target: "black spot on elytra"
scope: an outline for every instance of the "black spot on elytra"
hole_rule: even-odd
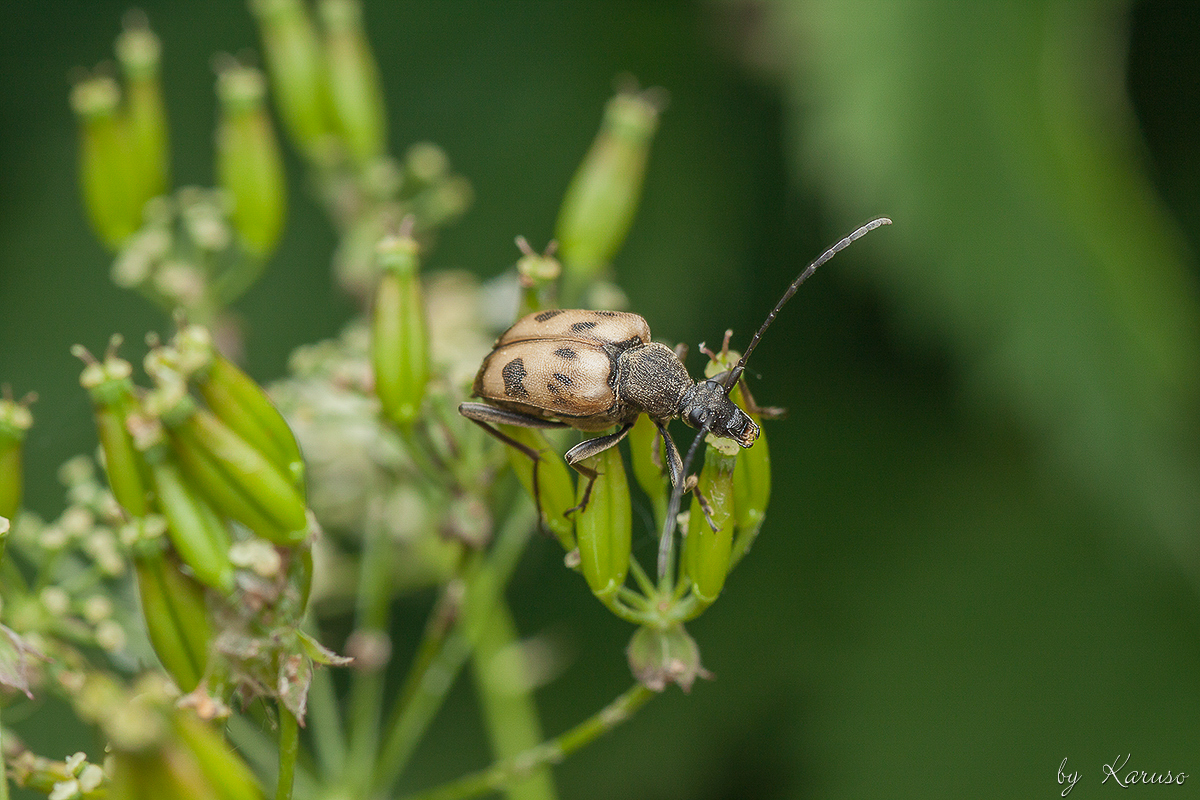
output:
[[[560,358],[567,360],[575,360],[578,356],[577,352],[573,349],[568,347],[563,347],[555,350],[554,354]]]
[[[516,397],[523,398],[528,397],[528,392],[523,385],[523,380],[528,375],[521,358],[515,358],[503,367],[501,373],[505,388],[505,394],[510,397]]]
[[[635,336],[621,342],[613,343],[613,346],[619,351],[624,351],[645,344],[640,337]]]
[[[552,310],[548,310],[538,313],[534,318],[536,322],[542,323],[564,312],[560,309],[554,309]]]
[[[571,325],[571,331],[578,333],[584,333],[596,327],[598,323],[591,321],[581,321]]]
[[[597,310],[592,312],[595,316],[610,317],[614,317],[618,315],[618,312],[609,311],[601,310]]]
[[[548,390],[556,396],[562,396],[564,389],[573,385],[572,379],[568,376],[561,373],[556,372],[552,374],[553,380],[546,384]]]

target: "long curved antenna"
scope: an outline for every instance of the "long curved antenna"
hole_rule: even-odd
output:
[[[892,224],[892,220],[885,217],[878,217],[864,224],[829,248],[805,268],[784,294],[752,339],[737,365],[726,377],[724,384],[726,395],[730,393],[744,371],[749,357],[783,306],[788,302],[798,289],[817,269],[850,244],[871,231],[884,225]]]
[[[689,472],[700,443],[709,432],[707,423],[699,432],[689,447],[682,465],[682,473],[679,482],[673,486],[661,534],[657,566],[657,574],[660,581],[665,577],[670,564],[673,536],[677,523],[682,497],[687,481]]]

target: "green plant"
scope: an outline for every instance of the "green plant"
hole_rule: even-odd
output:
[[[598,477],[588,506],[572,513],[582,491],[558,456],[560,437],[518,428],[506,433],[541,453],[539,509],[518,486],[533,487],[532,461],[491,441],[455,412],[494,333],[477,309],[495,302],[462,274],[422,275],[419,262],[443,227],[466,209],[471,190],[435,145],[414,144],[400,160],[388,154],[381,89],[356,2],[321,0],[317,23],[299,0],[254,0],[269,77],[231,59],[218,60],[217,189],[169,188],[166,124],[157,70],[159,43],[142,20],[133,19],[116,47],[124,82],[102,75],[77,83],[71,100],[80,122],[80,170],[84,201],[97,236],[114,252],[113,279],[175,315],[176,333],[152,338],[141,374],[119,354],[119,336],[101,358],[78,348],[102,446],[98,459],[80,455],[62,468],[68,507],[49,523],[19,512],[20,441],[30,422],[27,404],[0,402],[0,517],[16,520],[1,570],[0,682],[25,694],[56,692],[100,732],[112,756],[50,760],[6,743],[4,754],[16,783],[58,797],[256,797],[274,775],[276,798],[389,796],[458,672],[472,663],[496,765],[420,795],[454,799],[504,787],[513,797],[553,797],[551,765],[615,726],[672,682],[686,690],[704,673],[698,646],[683,627],[716,600],[727,572],[744,556],[763,521],[771,481],[766,436],[742,453],[714,442],[698,483],[711,508],[694,503],[689,518],[699,528],[656,580],[632,554],[631,492],[644,492],[656,514],[651,538],[668,523],[667,483],[652,424],[644,418],[631,434],[632,483],[617,448],[594,457]],[[610,704],[558,737],[544,740],[533,705],[527,666],[505,658],[518,642],[502,593],[527,543],[540,527],[553,535],[604,607],[637,626],[627,653],[636,682]],[[277,244],[286,212],[283,165],[266,102],[268,83],[286,131],[340,240],[334,260],[339,283],[363,308],[341,337],[297,350],[290,377],[266,393],[235,365],[240,341],[228,308],[260,275]],[[560,250],[537,254],[523,242],[515,280],[523,312],[569,303],[612,308],[622,296],[607,271],[637,208],[646,157],[662,105],[660,92],[625,88],[609,103],[601,131],[567,191],[557,223]],[[398,693],[385,692],[391,604],[397,594],[436,585],[440,594]],[[320,644],[326,615],[348,606],[356,619],[343,656]],[[339,697],[331,668],[349,668],[349,688]],[[737,360],[726,348],[710,355],[719,370]]]

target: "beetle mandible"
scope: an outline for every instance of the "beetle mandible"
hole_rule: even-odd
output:
[[[858,238],[892,220],[884,217],[873,219],[830,247],[802,271],[767,317],[735,367],[727,373],[698,382],[692,380],[675,350],[651,340],[649,327],[644,318],[629,312],[551,309],[526,315],[501,335],[484,360],[474,381],[472,395],[486,401],[460,403],[459,413],[534,460],[533,485],[536,496],[538,453],[492,426],[502,424],[528,428],[574,428],[584,432],[599,432],[618,425],[617,431],[586,440],[566,451],[564,460],[589,481],[577,510],[586,506],[597,473],[580,462],[618,444],[629,432],[639,415],[646,413],[657,427],[663,441],[669,475],[677,493],[683,484],[683,463],[666,427],[671,419],[680,418],[690,426],[736,442],[743,448],[751,447],[760,435],[758,425],[728,398],[743,372],[748,358],[785,303],[817,268]]]

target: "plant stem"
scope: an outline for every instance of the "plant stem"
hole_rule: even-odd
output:
[[[440,651],[431,659],[423,673],[410,679],[414,688],[404,702],[396,705],[386,727],[386,737],[376,764],[372,784],[376,791],[386,791],[393,785],[403,771],[417,744],[444,700],[456,676],[466,662],[534,529],[534,511],[531,501],[523,497],[503,525],[487,558],[465,576],[466,586],[464,603],[459,623],[447,636]]]
[[[314,672],[308,700],[308,725],[315,757],[324,779],[331,781],[344,772],[347,756],[342,720],[333,684],[331,670],[318,667]]]
[[[497,760],[513,758],[535,746],[544,739],[528,680],[529,669],[519,647],[517,630],[506,602],[499,597],[472,655],[473,674],[493,753]],[[557,796],[549,765],[540,765],[521,780],[514,781],[505,787],[509,800],[554,800]]]
[[[234,714],[226,723],[226,733],[242,755],[258,774],[266,775],[280,770],[278,742],[271,739],[263,730],[262,723],[251,721],[248,717]],[[318,789],[318,784],[312,773],[305,769],[303,764],[296,762],[293,767],[293,776],[294,794],[301,797],[310,797],[315,795]]]
[[[365,789],[378,746],[384,689],[383,663],[367,663],[352,672],[349,700],[348,726],[349,748],[344,784]],[[361,554],[355,634],[363,643],[387,637],[388,610],[391,598],[389,538],[381,523],[373,522],[367,525]]]
[[[578,725],[559,736],[536,746],[517,756],[499,762],[485,769],[426,791],[407,796],[402,800],[463,800],[502,788],[511,781],[529,774],[532,770],[559,762],[626,720],[657,693],[640,684],[636,684],[607,706]]]
[[[8,800],[9,796],[9,787],[6,763],[3,756],[4,749],[3,736],[3,722],[0,718],[0,800]],[[2,711],[2,705],[0,705],[0,711]]]
[[[299,728],[297,719],[281,702],[278,707],[279,713],[279,758],[278,781],[276,791],[276,800],[291,800],[293,788],[295,769],[299,746]]]

